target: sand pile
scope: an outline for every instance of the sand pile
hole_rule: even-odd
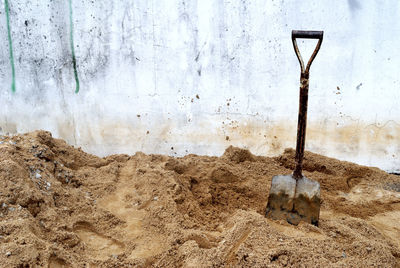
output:
[[[298,227],[267,219],[263,216],[272,175],[289,174],[294,166],[294,150],[286,150],[281,156],[273,158],[255,156],[245,150],[229,147],[222,157],[212,157],[189,155],[182,158],[138,153],[133,156],[117,155],[99,158],[68,145],[64,141],[52,138],[49,132],[39,131],[22,135],[0,137],[0,260],[1,267],[130,267],[134,266],[175,267],[274,267],[287,266],[306,267],[319,266],[362,267],[373,266],[400,267],[400,178],[375,168],[369,168],[309,153],[305,155],[305,175],[321,183],[322,204],[319,228],[302,222]]]

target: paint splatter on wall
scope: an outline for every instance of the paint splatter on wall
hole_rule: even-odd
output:
[[[12,74],[12,79],[11,88],[12,92],[16,92],[15,71],[14,58],[13,54],[13,50],[10,25],[9,9],[9,5],[8,0],[5,0],[5,9],[7,25],[8,36],[9,54],[10,61]]]

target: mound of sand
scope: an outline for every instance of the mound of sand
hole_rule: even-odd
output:
[[[363,267],[372,266],[395,267],[400,265],[400,178],[377,169],[365,167],[305,152],[305,176],[320,182],[322,199],[320,227],[304,223],[293,227],[283,221],[273,221],[263,217],[272,176],[279,174],[290,174],[294,164],[294,150],[286,150],[281,156],[273,158],[255,156],[246,150],[229,147],[222,157],[189,155],[182,158],[138,153],[133,156],[113,155],[103,158],[96,157],[66,144],[63,140],[53,139],[49,132],[39,131],[22,135],[0,137],[0,262],[2,267],[130,267],[134,266],[177,267],[263,267],[297,266],[308,267],[320,266]]]

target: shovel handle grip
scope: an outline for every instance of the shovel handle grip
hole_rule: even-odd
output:
[[[295,52],[299,62],[302,74],[303,74],[308,77],[310,67],[320,48],[323,38],[324,31],[310,31],[292,30],[292,41]],[[310,39],[318,39],[318,42],[314,51],[309,60],[307,64],[307,66],[305,66],[299,50],[297,44],[296,40],[297,38]]]
[[[309,39],[318,39],[322,40],[323,38],[323,31],[307,31],[297,30],[293,30],[292,33],[292,39],[300,38]]]

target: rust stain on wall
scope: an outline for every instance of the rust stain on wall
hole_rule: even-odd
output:
[[[180,124],[166,120],[165,124],[155,124],[142,119],[130,123],[122,122],[91,122],[90,126],[86,125],[74,126],[73,122],[60,122],[57,126],[56,136],[82,147],[92,153],[103,155],[114,153],[127,153],[132,154],[139,151],[164,154],[183,155],[191,153],[200,154],[220,155],[230,145],[249,149],[253,154],[272,156],[282,153],[285,148],[295,148],[297,125],[290,120],[271,123],[253,118],[244,120],[237,120],[234,125],[214,123],[219,120],[205,120],[194,123]],[[400,125],[394,121],[389,121],[384,124],[366,124],[359,121],[338,126],[335,120],[327,122],[312,122],[307,125],[306,150],[354,162],[376,166],[395,171],[400,162]],[[15,133],[18,128],[17,124],[1,123],[3,133]]]

